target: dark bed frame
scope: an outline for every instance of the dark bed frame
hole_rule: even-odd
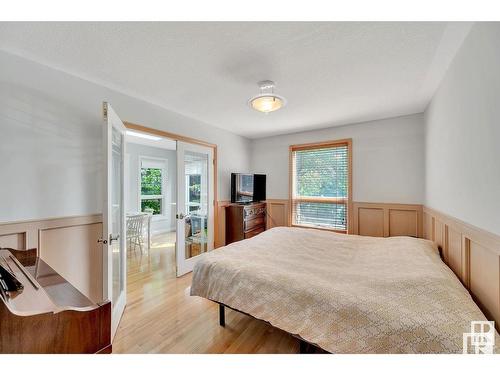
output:
[[[299,350],[300,354],[331,354],[315,344],[309,342],[298,335],[287,332],[290,335],[295,338],[299,341]],[[232,310],[250,317],[254,319],[258,320],[274,328],[279,329],[275,327],[270,323],[261,319],[259,319],[249,314],[231,307],[222,303],[216,301],[212,301],[218,303],[219,307],[219,325],[225,328],[225,309],[226,307]]]

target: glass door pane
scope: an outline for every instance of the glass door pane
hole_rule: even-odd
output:
[[[120,131],[113,127],[112,130],[112,175],[111,188],[112,216],[111,231],[112,235],[122,233],[122,213],[123,209],[122,204],[122,152],[123,136]],[[112,271],[112,280],[113,284],[112,293],[112,301],[115,306],[118,299],[124,291],[124,277],[122,263],[125,259],[125,250],[122,245],[122,242],[119,237],[118,240],[109,241],[112,249],[112,260],[113,264]]]
[[[208,182],[208,170],[209,156],[205,153],[199,153],[191,151],[186,151],[184,157],[185,181],[185,201],[186,213],[184,218],[185,222],[185,260],[201,254],[208,250],[208,193],[209,189]]]
[[[177,275],[180,276],[192,270],[198,257],[214,248],[214,153],[213,148],[177,141],[177,238],[176,245]]]

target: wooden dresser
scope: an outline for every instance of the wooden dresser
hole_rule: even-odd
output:
[[[244,205],[240,204],[232,204],[226,207],[226,245],[238,241],[252,237],[266,230],[266,203],[253,203]]]

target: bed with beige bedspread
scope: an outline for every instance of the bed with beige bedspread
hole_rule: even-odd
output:
[[[487,320],[454,274],[441,260],[435,245],[430,241],[406,237],[379,238],[339,234],[319,230],[279,227],[267,231],[251,239],[234,243],[205,255],[194,267],[191,295],[204,297],[249,314],[333,353],[462,353],[463,333],[470,331],[470,322]],[[500,338],[496,332],[496,345],[495,352],[499,352]]]

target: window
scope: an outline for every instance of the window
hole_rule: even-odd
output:
[[[351,183],[351,139],[339,141],[304,145],[296,145],[290,146],[291,175],[291,220],[292,225],[327,229],[347,233],[350,221]]]
[[[186,174],[186,199],[187,197],[186,205],[189,212],[193,212],[199,210],[201,206],[201,174]]]
[[[165,190],[165,163],[162,161],[143,159],[141,161],[140,180],[140,200],[141,212],[150,212],[154,215],[163,215],[165,210]]]

